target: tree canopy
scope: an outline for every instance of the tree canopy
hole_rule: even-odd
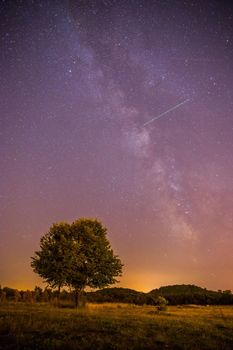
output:
[[[33,270],[37,273],[53,288],[57,287],[59,291],[62,286],[68,286],[75,290],[76,298],[76,306],[79,302],[80,296],[86,287],[97,288],[108,286],[117,282],[117,276],[121,275],[123,266],[118,256],[114,255],[113,251],[107,238],[107,229],[103,226],[101,222],[96,219],[80,218],[71,224],[65,223],[53,224],[45,235],[40,239],[40,250],[36,251],[31,263]]]

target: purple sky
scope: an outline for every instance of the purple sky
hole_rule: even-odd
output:
[[[113,249],[120,257],[125,266],[120,286],[146,291],[161,285],[191,283],[212,289],[233,289],[233,108],[233,5],[226,1],[203,1],[153,0],[57,1],[9,0],[0,2],[1,29],[0,82],[0,156],[1,172],[0,195],[0,285],[21,288],[30,288],[42,283],[30,268],[30,258],[39,245],[39,240],[53,222],[66,221],[71,222],[81,216],[97,217],[109,228],[109,236]],[[149,121],[188,99],[186,103],[144,126]]]

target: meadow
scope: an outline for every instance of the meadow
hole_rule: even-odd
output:
[[[0,349],[14,350],[19,349],[91,349],[95,350],[102,349],[110,350],[152,349],[202,349],[233,350],[233,306],[197,306],[193,305],[179,306],[169,306],[166,311],[157,311],[154,306],[138,306],[127,304],[108,303],[104,304],[87,304],[84,308],[76,310],[68,307],[58,308],[45,303],[34,303],[28,304],[20,302],[16,303],[9,303],[0,304]]]

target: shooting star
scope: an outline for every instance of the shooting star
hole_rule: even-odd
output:
[[[165,115],[176,109],[190,101],[190,99],[186,99],[186,100],[176,105],[164,112],[150,120],[143,124],[143,126],[145,126],[151,123]]]

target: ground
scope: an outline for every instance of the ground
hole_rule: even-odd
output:
[[[176,307],[169,306],[166,312],[157,312],[153,306],[138,306],[123,304],[88,304],[85,308],[77,310],[69,308],[56,308],[47,304],[27,304],[19,303],[8,303],[0,305],[0,350],[31,349],[81,349],[131,350],[136,349],[194,349],[198,350],[202,349],[233,350],[233,306],[196,306],[192,305]]]

